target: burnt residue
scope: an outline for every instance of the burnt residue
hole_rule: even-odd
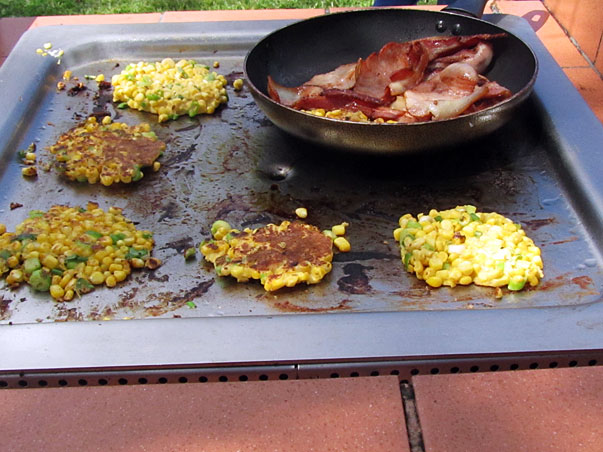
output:
[[[572,278],[571,281],[574,284],[578,285],[581,289],[585,290],[594,288],[594,286],[593,282],[591,278],[585,275],[584,276],[580,276]]]
[[[353,309],[349,305],[352,301],[348,299],[342,299],[337,305],[316,307],[299,305],[291,302],[287,300],[281,301],[277,301],[273,303],[274,308],[278,309],[279,311],[286,312],[313,313],[331,312],[336,311],[350,310]]]
[[[65,304],[57,305],[57,314],[55,317],[55,321],[58,322],[77,321],[81,321],[85,320],[83,315],[77,307],[66,307],[69,306]]]
[[[162,166],[163,165],[167,167],[171,167],[177,164],[190,161],[192,156],[197,148],[197,143],[193,143],[183,151],[179,152],[174,152],[175,150],[170,146],[170,157],[163,160]]]
[[[556,224],[557,220],[554,218],[543,218],[541,219],[535,219],[527,220],[522,222],[525,228],[533,231],[541,228],[542,227],[547,226],[551,224]]]
[[[343,253],[339,253],[335,255],[333,261],[336,262],[352,262],[372,260],[399,260],[399,255],[375,251],[371,251],[355,252],[351,252]]]
[[[346,276],[341,278],[336,282],[340,291],[350,294],[364,294],[369,293],[372,289],[369,276],[366,273],[367,270],[371,270],[375,267],[365,266],[355,263],[351,263],[344,266],[343,270]]]
[[[67,91],[67,95],[70,96],[75,96],[84,91],[88,89],[87,88],[82,82],[78,82],[77,84],[72,87]]]
[[[175,250],[179,254],[183,254],[185,250],[190,249],[188,248],[194,247],[194,241],[192,237],[185,237],[178,240],[165,243],[162,247],[158,248],[161,250],[171,249]]]
[[[202,129],[202,124],[199,122],[195,122],[191,124],[190,125],[175,129],[173,130],[176,132],[185,132],[197,129],[198,128],[200,132]]]
[[[232,71],[224,76],[226,79],[229,85],[231,86],[233,82],[237,79],[241,79],[244,75],[242,71]]]
[[[10,317],[12,312],[10,309],[10,304],[12,300],[3,298],[1,298],[0,301],[0,320],[6,320]]]
[[[181,293],[176,294],[172,292],[165,292],[152,295],[150,299],[158,303],[151,306],[146,306],[144,309],[146,315],[157,317],[181,308],[191,301],[204,295],[216,281],[213,278],[199,283],[198,285]]]
[[[167,203],[169,204],[159,207],[162,213],[157,222],[162,222],[163,220],[170,219],[178,218],[179,216],[178,212],[180,208],[177,203],[172,201]]]

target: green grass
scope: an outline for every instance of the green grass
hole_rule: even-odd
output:
[[[296,0],[21,0],[0,0],[0,17],[18,16],[90,14],[163,12],[167,11],[198,10],[243,9],[286,8],[326,8],[336,6],[368,6],[372,5],[372,0],[346,0],[330,1]]]
[[[283,8],[319,8],[323,9],[333,7],[367,7],[372,5],[373,0],[345,0],[327,1],[305,0],[0,0],[0,17],[9,17],[49,15],[98,14],[123,13],[136,13],[193,10],[248,9]],[[437,0],[419,0],[419,3],[435,3]]]

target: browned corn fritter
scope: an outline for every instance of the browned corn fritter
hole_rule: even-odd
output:
[[[7,273],[6,284],[15,288],[25,281],[37,291],[48,292],[56,301],[68,301],[79,295],[89,292],[97,285],[112,287],[125,280],[133,268],[156,268],[161,263],[150,255],[154,244],[151,232],[137,229],[132,222],[126,219],[119,208],[111,207],[105,212],[95,203],[88,203],[85,209],[58,205],[52,206],[47,212],[31,211],[28,218],[17,226],[14,233],[6,232],[6,227],[0,223],[0,275]]]
[[[229,275],[236,278],[238,282],[245,282],[251,279],[258,279],[267,291],[274,291],[286,286],[292,287],[299,283],[316,284],[332,269],[333,241],[314,226],[298,222],[283,221],[280,225],[270,224],[254,230],[248,229],[241,231],[233,229],[224,221],[217,221],[212,227],[212,233],[215,239],[202,244],[200,249],[206,260],[213,263],[217,274],[223,276]]]
[[[519,224],[495,212],[477,212],[474,206],[466,205],[443,211],[431,210],[428,215],[420,214],[415,218],[410,214],[403,215],[399,220],[399,227],[394,232],[394,237],[400,244],[402,261],[406,269],[433,287],[475,284],[483,286],[498,287],[506,286],[510,290],[515,291],[523,289],[526,283],[535,287],[543,276],[543,264],[540,250],[526,234]]]
[[[107,115],[99,125],[95,117],[89,117],[85,123],[70,130],[59,138],[56,144],[50,147],[50,152],[54,154],[60,170],[64,171],[65,176],[70,179],[95,184],[99,182],[106,186],[116,183],[129,183],[139,181],[144,175],[141,169],[145,167],[152,167],[155,172],[161,166],[156,160],[161,156],[166,147],[165,143],[159,140],[146,123],[133,126],[117,122],[112,122]]]

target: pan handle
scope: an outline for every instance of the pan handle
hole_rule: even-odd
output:
[[[448,5],[443,11],[446,11],[454,12],[479,18],[481,18],[483,14],[487,0],[438,0],[438,4]]]

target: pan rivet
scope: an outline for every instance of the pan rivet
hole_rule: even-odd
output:
[[[453,36],[454,35],[460,35],[462,31],[462,28],[460,24],[455,24],[452,29]]]
[[[439,32],[444,32],[446,29],[447,28],[446,25],[443,20],[439,20],[436,25],[436,30]]]

